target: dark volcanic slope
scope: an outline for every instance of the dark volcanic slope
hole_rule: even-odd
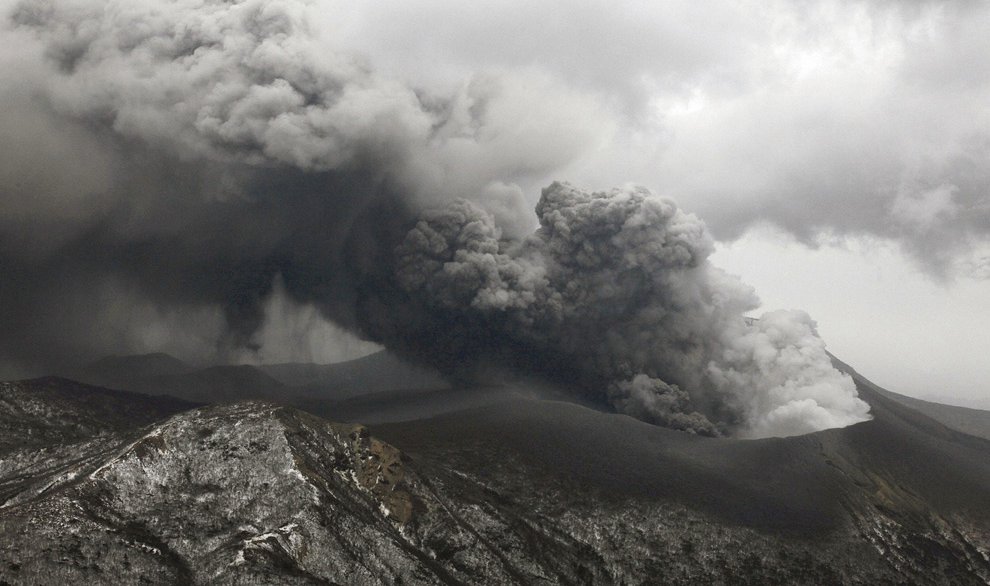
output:
[[[194,367],[170,355],[163,353],[153,353],[138,355],[114,356],[106,357],[67,373],[68,378],[85,381],[98,381],[102,384],[109,386],[114,386],[130,380],[157,376],[182,374],[193,371]]]
[[[833,364],[841,370],[848,373],[855,378],[860,386],[924,414],[948,427],[967,434],[990,440],[990,411],[942,404],[910,397],[889,391],[880,387],[869,381],[848,365],[832,356]]]
[[[310,397],[338,399],[381,392],[400,390],[449,389],[449,384],[435,371],[406,362],[388,351],[383,350],[354,360],[331,364],[288,363],[258,366],[259,368],[284,384],[296,388],[298,394]]]
[[[857,485],[866,485],[875,491],[879,506],[907,515],[919,516],[931,512],[949,519],[956,514],[983,521],[990,517],[990,440],[969,435],[950,428],[922,413],[878,393],[874,385],[856,375],[857,385],[861,396],[871,404],[874,420],[839,430],[829,430],[816,435],[821,437],[831,464],[850,476]]]
[[[420,390],[403,390],[380,392],[334,401],[305,398],[293,403],[297,407],[320,416],[331,418],[338,421],[355,422],[370,424],[424,419],[447,413],[504,402],[521,394],[498,387],[475,387]]]
[[[434,371],[407,363],[385,350],[356,360],[326,365],[302,363],[290,363],[258,366],[244,365],[223,365],[197,369],[167,354],[156,354],[108,357],[70,372],[65,376],[84,383],[152,395],[165,394],[202,403],[230,402],[258,399],[290,404],[305,403],[307,407],[324,408],[329,404],[354,397],[385,392],[449,390],[450,386]]]
[[[430,459],[435,455],[456,452],[465,464],[480,469],[498,453],[534,470],[556,475],[576,486],[597,488],[609,496],[668,500],[711,512],[728,522],[788,529],[819,531],[834,525],[838,517],[834,504],[840,494],[832,470],[820,456],[820,442],[809,437],[785,440],[736,441],[728,440],[714,441],[646,424],[622,415],[605,414],[572,404],[522,399],[429,420],[376,426],[375,433],[413,454]]]
[[[535,469],[555,471],[581,485],[596,486],[610,494],[668,499],[711,512],[729,522],[787,530],[816,532],[836,523],[849,496],[899,498],[906,507],[913,499],[906,495],[923,495],[924,506],[942,514],[990,515],[990,441],[956,432],[926,416],[878,394],[858,380],[861,394],[873,407],[874,420],[847,428],[796,437],[752,441],[702,438],[645,424],[620,415],[602,413],[570,404],[520,399],[427,420],[376,426],[376,432],[389,441],[426,457],[455,450],[470,458],[473,453],[479,466],[496,453],[513,456]]]
[[[126,389],[154,395],[167,394],[199,402],[232,402],[251,399],[271,399],[275,400],[285,397],[287,393],[285,386],[256,367],[247,365],[226,365],[211,367],[186,373],[151,377],[132,381]]]
[[[990,579],[990,442],[952,429],[877,392],[875,386],[857,375],[856,381],[862,397],[872,405],[874,420],[853,426],[794,438],[750,441],[700,438],[650,426],[619,415],[605,414],[572,405],[520,399],[427,420],[376,426],[376,433],[426,462],[466,470],[504,489],[536,499],[530,486],[509,487],[492,469],[494,461],[515,471],[504,476],[541,478],[545,484],[597,489],[608,500],[663,503],[696,511],[726,527],[749,527],[763,534],[792,535],[796,540],[830,538],[851,530],[863,546],[874,547],[912,583],[926,572],[958,572],[961,583],[984,583]],[[950,577],[935,575],[932,583],[951,583]],[[839,547],[836,541],[823,550]]]
[[[579,406],[507,393],[502,401],[430,419],[376,426],[374,439],[363,426],[335,424],[296,410],[257,402],[199,408],[137,430],[100,430],[88,439],[9,454],[0,464],[0,578],[8,583],[402,584],[986,584],[990,579],[990,442],[958,432],[885,396],[859,377],[860,394],[873,405],[874,421],[796,438],[747,441],[695,437]],[[68,396],[74,383],[52,379]],[[25,399],[9,393],[14,405]]]
[[[990,440],[990,411],[931,402],[886,391],[885,396],[912,409],[916,410],[949,427],[968,434]]]
[[[990,440],[990,411],[931,402],[891,392],[875,386],[869,387],[879,394],[907,407],[920,412],[948,427],[967,434]]]

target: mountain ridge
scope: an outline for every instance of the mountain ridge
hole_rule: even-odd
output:
[[[388,392],[449,389],[450,385],[430,369],[413,365],[386,351],[381,351],[357,359],[330,364],[288,363],[261,365],[239,364],[224,364],[201,367],[193,366],[164,353],[106,357],[68,372],[63,376],[86,384],[156,395],[169,395],[200,403],[228,402],[259,399],[291,403],[306,401],[340,401],[368,394]]]
[[[0,579],[12,584],[63,581],[110,584],[124,580],[200,584],[268,583],[277,584],[368,583],[606,584],[643,582],[749,584],[982,584],[990,580],[990,441],[957,431],[887,396],[853,371],[861,396],[873,406],[874,420],[803,436],[754,440],[700,437],[529,393],[507,393],[502,400],[426,418],[372,425],[334,423],[294,408],[258,401],[201,406],[163,415],[151,423],[137,419],[100,425],[6,457],[0,467],[0,540],[13,545],[0,554]],[[11,400],[24,401],[32,389],[41,389],[35,399],[63,404],[67,395],[85,412],[87,395],[116,397],[121,403],[163,400],[132,393],[99,390],[62,379],[50,379],[57,393],[32,382]]]

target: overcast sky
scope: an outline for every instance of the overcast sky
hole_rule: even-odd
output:
[[[593,190],[635,182],[671,198],[703,218],[720,244],[713,261],[757,288],[765,309],[800,308],[810,312],[831,351],[882,386],[910,395],[949,398],[990,406],[990,197],[990,6],[981,2],[774,2],[454,1],[450,0],[286,2],[300,17],[329,57],[344,55],[382,79],[409,87],[419,96],[457,96],[469,122],[483,110],[470,145],[448,140],[425,162],[403,171],[416,185],[451,191],[483,191],[507,232],[529,230],[536,219],[499,202],[524,198],[522,209],[532,209],[542,187],[557,178]],[[56,157],[55,140],[85,145],[74,153],[76,171],[44,181],[55,192],[83,177],[99,190],[104,180],[90,171],[104,163],[100,148],[86,149],[89,126],[60,127],[41,113],[33,124],[23,109],[5,108],[0,130],[7,145],[31,135],[25,152],[1,154],[0,175],[11,178],[37,152]],[[344,340],[310,308],[293,308],[278,296],[267,304],[268,358],[334,359],[368,351],[371,346]],[[38,85],[63,119],[94,118],[101,92],[91,88],[53,89],[28,64],[52,52],[26,50],[25,38],[4,30],[6,53],[0,60],[5,100],[12,100],[11,80]],[[14,216],[32,217],[24,196],[6,196],[7,234]],[[147,350],[171,336],[174,329],[146,328],[138,338]],[[16,34],[46,16],[24,15],[23,4],[3,0],[5,14],[20,6]],[[50,5],[100,5],[93,1],[33,3],[39,15]],[[281,352],[279,346],[300,341],[308,348]],[[168,122],[141,132],[166,133]],[[135,14],[155,1],[134,1]]]

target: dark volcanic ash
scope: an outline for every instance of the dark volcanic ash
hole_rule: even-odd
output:
[[[310,3],[292,1],[184,2],[76,0],[15,3],[5,16],[8,50],[0,62],[0,96],[5,102],[0,138],[20,146],[0,160],[3,197],[0,218],[0,319],[0,363],[42,367],[82,355],[125,351],[152,338],[201,348],[205,339],[229,347],[255,346],[265,304],[277,279],[289,297],[362,336],[458,376],[472,376],[492,365],[546,378],[645,421],[706,434],[787,435],[855,423],[869,416],[850,379],[833,370],[811,320],[801,312],[775,312],[749,324],[743,314],[758,306],[752,290],[708,263],[713,243],[701,221],[639,187],[589,194],[558,182],[545,189],[536,210],[540,228],[529,236],[521,184],[547,175],[576,157],[587,143],[595,105],[557,96],[546,80],[521,88],[518,80],[478,77],[450,95],[434,96],[381,75],[359,58],[334,51],[322,35]]]

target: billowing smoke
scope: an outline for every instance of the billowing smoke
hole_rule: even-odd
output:
[[[176,2],[105,0],[3,2],[3,49],[0,53],[0,136],[9,147],[0,161],[3,194],[0,227],[2,354],[28,372],[106,352],[150,350],[142,324],[152,321],[195,344],[194,354],[212,350],[222,360],[232,348],[257,345],[262,306],[279,274],[290,297],[308,307],[317,304],[344,327],[356,328],[353,314],[361,274],[374,269],[402,236],[412,208],[460,194],[475,198],[497,217],[504,229],[523,231],[530,222],[518,184],[567,162],[588,143],[587,125],[571,123],[592,118],[593,104],[580,99],[532,100],[534,90],[555,94],[552,80],[477,76],[447,94],[433,96],[378,74],[360,57],[335,50],[319,25],[319,6],[300,0]],[[533,129],[528,117],[538,118],[545,126]],[[196,342],[220,338],[219,346]]]
[[[759,304],[751,289],[707,262],[713,244],[701,220],[639,187],[590,194],[559,182],[545,189],[536,210],[541,227],[527,239],[503,240],[492,216],[463,200],[426,214],[398,248],[394,275],[401,292],[389,304],[398,312],[386,314],[387,327],[377,328],[386,344],[455,369],[492,361],[543,374],[606,400],[618,410],[647,421],[704,434],[728,432],[752,436],[791,435],[866,420],[868,406],[858,399],[851,379],[833,369],[812,321],[802,312],[772,312],[755,321],[743,316]],[[400,327],[391,322],[395,314],[404,316]]]
[[[0,81],[5,108],[0,137],[21,147],[0,162],[4,198],[0,222],[0,315],[5,326],[0,342],[2,361],[38,368],[164,336],[199,350],[215,343],[214,352],[256,346],[273,290],[364,338],[440,368],[452,377],[475,379],[496,370],[518,372],[552,381],[644,421],[705,434],[785,435],[850,424],[868,416],[849,378],[833,370],[808,316],[797,312],[772,313],[752,322],[743,316],[758,305],[752,290],[707,262],[713,243],[701,221],[639,187],[591,194],[557,182],[545,189],[536,209],[540,227],[534,232],[521,188],[570,163],[593,142],[595,102],[556,92],[553,81],[538,76],[477,76],[450,93],[437,95],[382,76],[361,58],[337,50],[313,23],[319,16],[306,1],[246,1],[67,0],[18,2],[9,11]]]

